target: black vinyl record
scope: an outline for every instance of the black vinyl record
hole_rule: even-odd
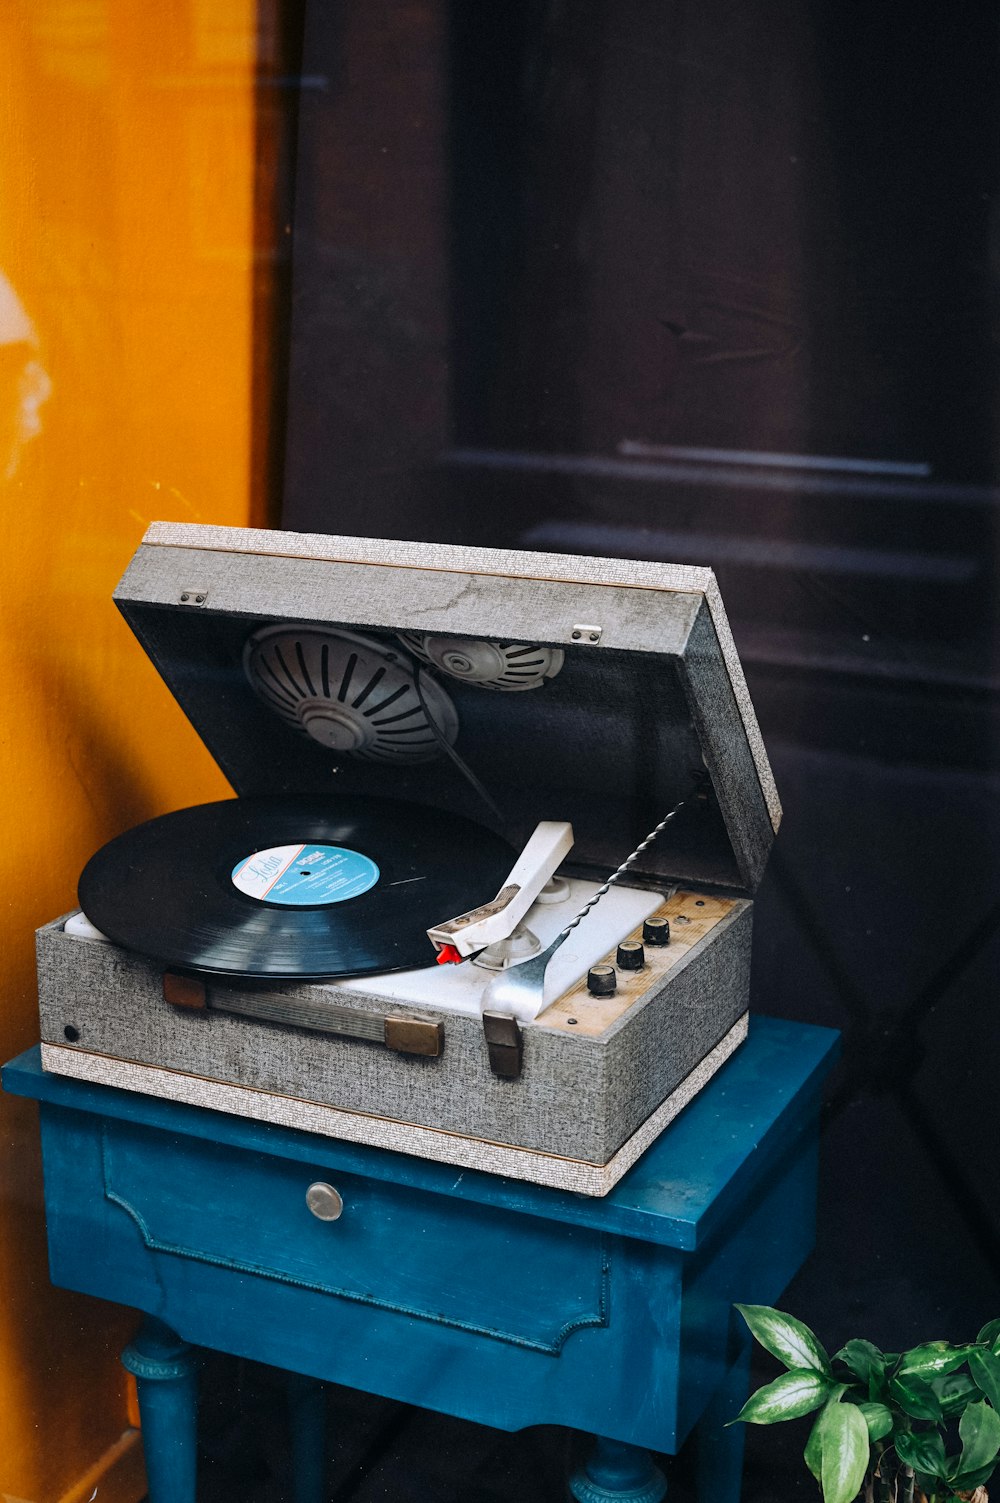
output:
[[[387,799],[348,797],[239,798],[177,811],[140,825],[109,842],[88,861],[79,883],[79,903],[88,919],[112,941],[170,966],[207,973],[248,978],[321,978],[414,968],[435,962],[425,930],[494,897],[514,863],[514,853],[503,839],[467,818]]]

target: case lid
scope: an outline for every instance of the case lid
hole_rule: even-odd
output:
[[[569,866],[608,874],[677,801],[699,786],[707,797],[692,799],[631,870],[650,880],[681,880],[743,892],[755,891],[782,815],[776,789],[714,576],[710,569],[600,558],[158,522],[150,527],[114,595],[119,607],[237,794],[366,792],[462,812],[522,842],[539,819],[570,819],[577,835]],[[500,812],[494,816],[447,750],[445,741],[485,788]]]

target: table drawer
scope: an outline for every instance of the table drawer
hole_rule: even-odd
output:
[[[471,1204],[349,1174],[116,1121],[105,1121],[101,1132],[104,1196],[132,1220],[150,1256],[195,1260],[451,1326],[556,1356],[574,1330],[607,1324],[607,1255],[602,1234],[589,1229],[552,1225],[539,1218]],[[343,1203],[336,1220],[319,1219],[307,1202],[307,1190],[317,1183],[329,1185]],[[336,1198],[322,1190],[312,1196],[320,1211],[336,1210]]]

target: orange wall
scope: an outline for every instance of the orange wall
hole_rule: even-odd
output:
[[[252,502],[251,395],[261,384],[252,366],[256,21],[254,0],[5,0],[0,9],[0,490],[0,807],[3,817],[0,907],[0,1053],[6,1058],[37,1040],[32,930],[73,905],[76,876],[89,853],[120,829],[161,811],[225,794],[226,785],[109,601],[112,590],[148,520],[158,518],[240,524],[260,519]],[[0,1097],[0,1492],[41,1503],[58,1500],[120,1433],[126,1423],[124,1385],[115,1356],[134,1319],[101,1303],[51,1289],[47,1277],[35,1110],[27,1103]],[[32,406],[51,384],[32,438]]]

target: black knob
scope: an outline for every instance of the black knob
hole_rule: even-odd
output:
[[[588,973],[587,983],[590,993],[595,996],[611,996],[615,994],[617,987],[617,975],[614,966],[607,964],[600,964],[591,967]]]
[[[625,940],[618,945],[617,952],[617,964],[620,969],[631,971],[636,971],[642,969],[645,963],[644,947],[639,940]]]
[[[670,927],[668,918],[657,916],[645,919],[643,926],[643,941],[652,946],[665,946],[670,944]]]

